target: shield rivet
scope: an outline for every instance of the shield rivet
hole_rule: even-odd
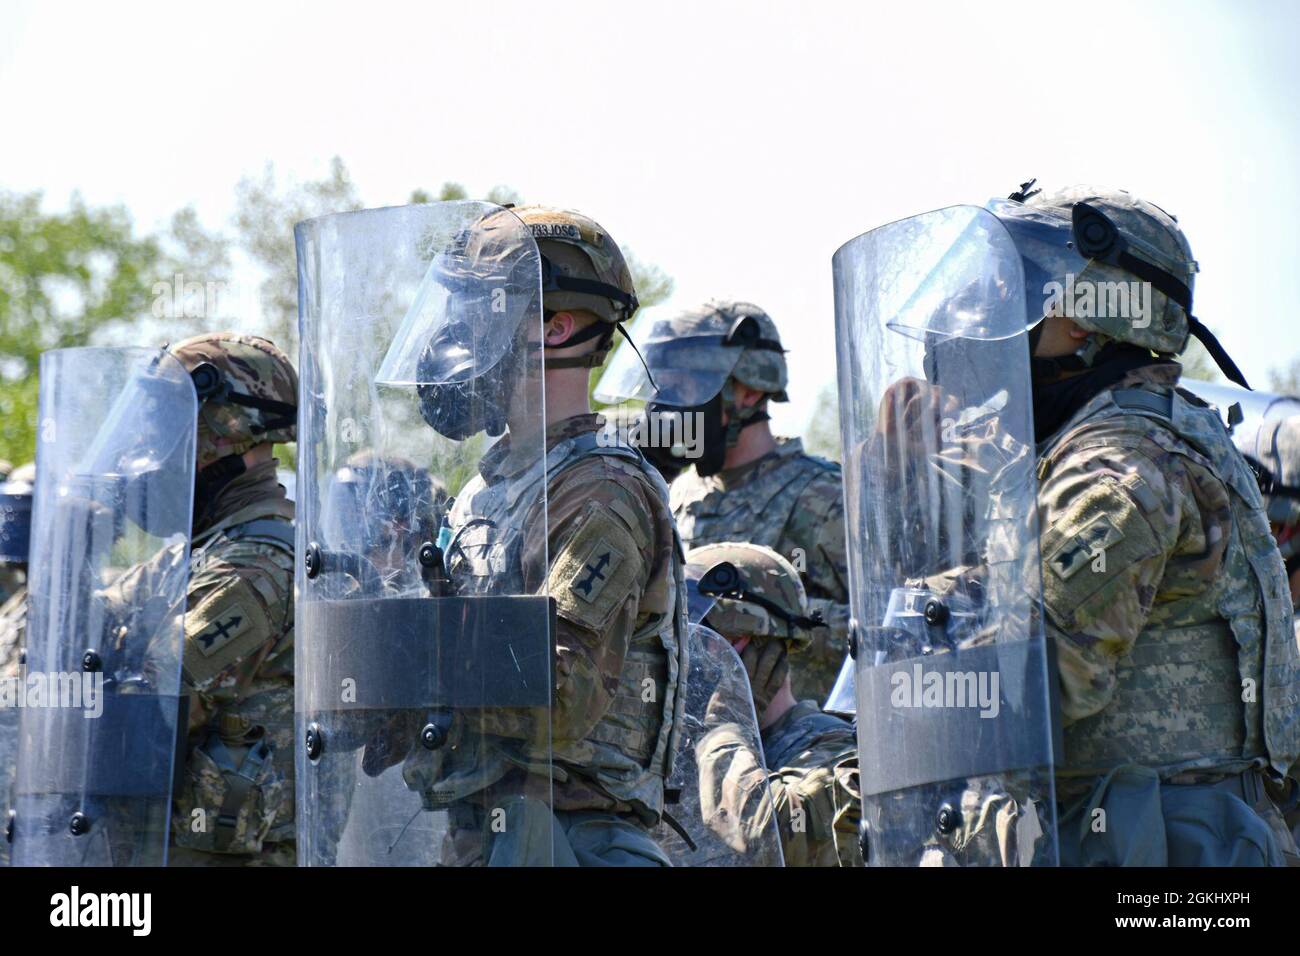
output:
[[[430,722],[423,727],[420,734],[420,742],[427,750],[436,750],[440,748],[446,743],[447,737],[446,729],[434,722]]]
[[[304,560],[304,564],[306,575],[309,579],[314,579],[320,574],[322,562],[321,557],[321,550],[319,544],[315,542],[310,542],[307,548]]]
[[[949,619],[949,611],[943,603],[935,599],[931,599],[926,602],[923,610],[924,618],[928,624],[936,626],[944,624]]]
[[[306,752],[309,760],[317,760],[323,751],[324,743],[324,737],[322,729],[318,723],[311,723],[307,729],[305,739]]]
[[[89,832],[91,828],[91,822],[89,817],[82,812],[78,811],[71,817],[69,825],[69,832],[74,836],[78,836],[83,835]]]
[[[940,808],[937,814],[936,821],[937,828],[939,832],[946,835],[952,833],[957,827],[960,817],[956,810],[949,804],[944,803]]]
[[[83,655],[82,662],[83,671],[91,673],[99,672],[102,668],[103,663],[101,655],[97,651],[92,648],[85,651]]]

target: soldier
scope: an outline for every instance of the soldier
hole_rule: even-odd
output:
[[[701,794],[708,819],[724,808],[723,818],[744,820],[755,831],[776,817],[786,866],[862,865],[857,840],[859,806],[852,796],[856,785],[857,734],[850,722],[823,712],[817,701],[794,699],[786,657],[789,646],[808,643],[814,629],[825,626],[815,612],[810,615],[800,576],[786,560],[771,549],[747,543],[719,543],[695,549],[687,554],[687,574],[702,590],[717,596],[702,621],[725,637],[741,657],[750,680],[761,732],[762,753],[754,754],[733,722],[713,727],[697,745],[697,761],[702,770]]]
[[[193,501],[191,566],[184,622],[182,684],[189,701],[187,752],[180,790],[173,795],[171,866],[294,865],[293,780],[293,508],[276,479],[273,445],[295,440],[298,376],[287,358],[270,340],[224,331],[200,335],[178,343],[170,350],[193,378],[199,397],[196,483]],[[151,568],[147,565],[126,575],[108,591],[108,603],[130,603],[130,595],[151,583]]]
[[[849,617],[840,466],[805,453],[799,438],[774,438],[769,423],[768,402],[786,402],[787,367],[775,322],[757,306],[742,302],[714,301],[671,320],[656,323],[643,347],[650,376],[644,376],[631,349],[620,350],[595,393],[604,402],[639,397],[648,399],[650,430],[655,440],[675,431],[675,447],[649,449],[652,458],[672,471],[693,463],[673,481],[671,502],[680,534],[688,547],[742,539],[769,547],[790,561],[802,575],[811,608],[820,612],[828,625],[793,665],[793,688],[799,698],[826,699],[844,657]]]
[[[0,484],[0,677],[17,676],[21,649],[26,600],[26,581],[31,514],[32,489],[35,479],[35,463],[28,463],[13,470],[6,481]]]
[[[681,705],[678,687],[685,672],[685,608],[680,552],[663,479],[636,450],[610,436],[587,402],[590,370],[602,362],[614,333],[638,308],[629,270],[613,238],[593,220],[576,212],[533,206],[510,210],[481,203],[450,203],[332,217],[298,226],[304,298],[304,389],[324,391],[324,413],[387,440],[374,454],[435,460],[433,472],[456,496],[437,541],[420,550],[431,572],[427,596],[401,604],[378,593],[351,597],[327,580],[338,556],[321,551],[318,575],[308,566],[301,615],[331,619],[323,646],[344,648],[343,622],[353,612],[395,622],[385,636],[386,654],[438,655],[418,687],[405,687],[401,672],[357,682],[358,691],[405,710],[412,721],[392,720],[366,742],[361,767],[371,779],[396,766],[420,805],[446,832],[438,847],[412,847],[403,820],[357,820],[356,803],[345,820],[312,817],[303,822],[323,861],[337,844],[345,861],[385,862],[394,846],[415,862],[463,865],[668,865],[670,860],[649,832],[661,817]],[[331,362],[334,380],[347,377],[333,311],[361,312],[372,307],[340,296],[317,270],[326,261],[342,261],[355,271],[382,270],[384,282],[413,273],[420,286],[380,368],[362,371],[384,389],[347,393],[315,378]],[[329,679],[311,680],[306,697],[310,788],[328,786],[324,765],[352,746]],[[425,428],[381,433],[378,423],[404,410],[388,403],[398,385],[414,385]],[[371,260],[367,243],[350,246],[352,221],[386,236],[384,261]],[[458,684],[441,659],[454,654],[484,674],[470,687]],[[363,829],[393,831],[388,845],[350,846],[338,835]],[[552,650],[545,621],[532,613],[538,596],[550,595],[557,616]],[[553,691],[515,678],[536,666],[543,647]],[[312,653],[302,658],[309,674],[318,668],[315,624]],[[307,501],[314,478],[308,472],[299,493]],[[511,622],[482,628],[482,614]],[[408,621],[429,614],[422,631]]]
[[[1062,861],[1079,863],[1280,864],[1292,846],[1263,785],[1278,782],[1300,754],[1300,660],[1282,563],[1253,477],[1214,413],[1176,389],[1180,367],[1171,360],[1197,334],[1229,378],[1246,385],[1230,358],[1190,312],[1195,265],[1187,240],[1172,215],[1125,192],[1074,186],[1051,194],[1018,192],[999,217],[1060,223],[1060,233],[1074,235],[1092,283],[1125,282],[1146,294],[1141,307],[1080,310],[1057,298],[1031,333],[1045,609],[1058,654],[1066,741],[1057,794],[1064,806]],[[1110,829],[1075,838],[1071,825],[1097,808],[1105,810]],[[1138,826],[1138,808],[1161,808],[1166,833]],[[1212,835],[1194,821],[1219,820],[1223,829]],[[1192,661],[1197,663],[1189,678],[1176,665]],[[1058,253],[1051,265],[1079,262]]]
[[[1287,572],[1293,608],[1300,608],[1300,415],[1266,421],[1261,424],[1246,453],[1247,461],[1257,470],[1266,511]],[[1300,616],[1296,616],[1296,626],[1300,630]]]
[[[1060,803],[1060,859],[1067,864],[1280,865],[1293,846],[1270,795],[1300,753],[1300,661],[1283,571],[1255,480],[1214,411],[1176,388],[1180,367],[1172,360],[1195,334],[1231,380],[1246,383],[1220,344],[1190,313],[1195,262],[1177,222],[1160,208],[1123,192],[1079,186],[1044,195],[1027,184],[1005,201],[938,211],[863,236],[837,254],[837,293],[862,300],[898,342],[923,343],[919,378],[898,380],[886,390],[876,421],[878,478],[863,464],[868,486],[890,493],[900,516],[924,534],[890,540],[879,570],[905,571],[884,615],[868,603],[863,624],[881,623],[870,659],[857,647],[859,720],[867,709],[884,738],[907,721],[891,720],[876,671],[892,677],[889,653],[908,658],[918,686],[936,675],[1006,678],[975,708],[942,708],[949,768],[970,783],[958,804],[908,804],[909,819],[946,843],[944,862],[959,861],[978,842],[981,818],[1004,862],[1050,862],[1051,827],[1041,773],[1056,752],[1056,796]],[[1063,746],[1041,746],[1036,579],[1040,552],[1043,626],[1057,655]],[[891,776],[878,759],[896,751],[882,741],[863,751],[863,785],[883,829],[900,792],[877,782]],[[985,717],[1038,741],[1023,751],[1004,730],[988,753],[962,749],[989,739]],[[1018,371],[1016,324],[1028,330],[1029,416]],[[897,288],[872,290],[862,279],[880,268],[911,278]],[[839,318],[844,350],[858,356],[852,308]],[[920,691],[899,695],[898,708],[926,707]],[[1007,711],[1007,700],[1034,711],[1032,721]],[[892,376],[901,368],[887,353],[878,362]],[[1026,442],[1036,443],[1036,467],[1027,470]]]
[[[9,471],[7,462],[1,462],[7,479],[0,483],[0,681],[16,680],[22,676],[22,660],[27,607],[26,579],[30,530],[32,489],[35,479],[34,462]],[[6,837],[0,844],[0,866],[8,865],[10,856],[8,834],[12,783],[17,743],[18,711],[0,704],[0,808],[4,809]]]

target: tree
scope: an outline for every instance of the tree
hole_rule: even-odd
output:
[[[837,387],[832,384],[824,387],[819,394],[813,413],[805,429],[803,440],[806,452],[836,461],[841,461],[841,436]]]
[[[233,220],[236,244],[263,273],[259,288],[262,313],[261,334],[271,339],[290,356],[297,355],[297,272],[294,225],[303,220],[333,213],[361,209],[362,205],[355,186],[341,159],[336,156],[331,161],[329,173],[324,179],[281,185],[277,180],[273,164],[268,162],[259,178],[243,177],[236,187],[236,210]]]
[[[1300,356],[1296,356],[1286,365],[1270,369],[1268,376],[1269,388],[1274,392],[1291,395],[1300,395]]]
[[[44,350],[103,343],[134,325],[149,309],[152,290],[167,259],[155,236],[136,237],[131,217],[123,207],[91,208],[75,193],[66,212],[47,213],[42,210],[42,193],[0,193],[0,456],[19,463],[34,455],[39,357]]]

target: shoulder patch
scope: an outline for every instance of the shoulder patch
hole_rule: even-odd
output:
[[[225,609],[221,615],[202,631],[194,635],[194,640],[200,653],[206,657],[211,657],[237,637],[250,622],[248,613],[241,605],[235,604]]]
[[[279,639],[280,633],[274,626],[260,596],[245,578],[235,576],[226,585],[205,596],[187,611],[184,622],[186,635],[183,668],[185,681],[197,690],[206,690],[224,674],[254,655],[268,643]]]
[[[1067,580],[1084,567],[1090,564],[1101,554],[1123,539],[1124,535],[1107,514],[1097,514],[1087,524],[1063,540],[1047,557],[1048,567],[1063,580]]]
[[[606,584],[617,571],[624,559],[624,554],[610,542],[607,537],[600,537],[587,553],[580,568],[570,580],[569,590],[581,599],[590,603],[598,598]]]
[[[621,520],[615,517],[599,504],[592,502],[577,520],[576,530],[553,560],[548,578],[549,593],[556,599],[558,617],[598,633],[602,631],[629,597],[645,586],[645,561],[640,550]]]

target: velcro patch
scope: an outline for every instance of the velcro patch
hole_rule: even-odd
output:
[[[569,583],[569,590],[579,598],[589,603],[593,602],[597,599],[624,559],[624,554],[610,543],[607,537],[601,537],[587,553],[582,566],[573,576]]]
[[[1124,534],[1106,514],[1098,514],[1081,529],[1061,542],[1048,557],[1048,565],[1061,580],[1068,580],[1081,569],[1087,566],[1100,555],[1124,538]]]
[[[247,613],[241,605],[234,605],[224,609],[218,619],[212,621],[205,629],[194,635],[194,642],[203,657],[211,657],[238,637],[251,622]]]
[[[635,594],[638,598],[644,588],[645,560],[620,519],[604,504],[589,501],[578,520],[576,529],[553,560],[548,577],[548,590],[557,603],[559,618],[600,634],[621,607]]]

